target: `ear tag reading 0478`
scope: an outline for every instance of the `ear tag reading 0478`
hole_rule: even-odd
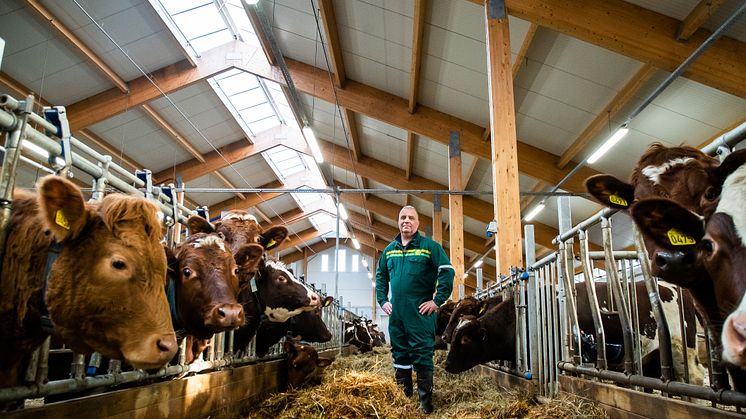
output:
[[[684,234],[675,229],[670,229],[667,233],[670,243],[677,246],[686,245],[691,245],[696,244],[696,240],[692,237]]]
[[[55,216],[55,222],[60,226],[65,229],[70,230],[70,226],[69,222],[61,210],[57,210]]]
[[[609,201],[614,204],[622,206],[628,206],[628,204],[626,200],[615,193],[609,196]]]

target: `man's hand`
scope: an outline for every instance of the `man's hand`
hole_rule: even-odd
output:
[[[419,313],[424,315],[428,315],[436,311],[438,307],[434,302],[435,301],[430,300],[421,304],[419,307]]]
[[[392,304],[389,302],[385,302],[382,307],[383,311],[388,315],[390,315],[392,311]]]

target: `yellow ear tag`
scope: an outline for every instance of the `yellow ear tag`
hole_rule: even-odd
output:
[[[70,226],[69,222],[66,218],[61,210],[57,210],[56,212],[55,219],[56,224],[57,224],[65,229],[70,230]]]
[[[477,314],[481,314],[485,311],[486,307],[484,304],[480,309],[479,313]]]
[[[609,201],[614,204],[624,206],[628,206],[628,204],[626,200],[615,193],[609,196]]]
[[[273,239],[269,241],[266,247],[269,248],[275,245],[276,243],[277,242]]]
[[[684,234],[675,229],[670,229],[667,233],[670,243],[677,246],[686,245],[691,245],[696,244],[695,239],[690,236]]]

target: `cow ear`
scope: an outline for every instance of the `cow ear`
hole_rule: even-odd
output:
[[[319,367],[323,368],[329,366],[332,362],[333,360],[328,358],[320,357],[316,360],[316,365]]]
[[[246,244],[239,248],[234,257],[236,264],[239,268],[253,272],[257,270],[264,254],[264,249],[261,245],[253,244]]]
[[[726,178],[737,169],[746,162],[746,149],[742,149],[734,152],[728,155],[724,160],[716,169],[716,174],[718,186],[722,187],[723,184]]]
[[[42,179],[38,187],[40,198],[41,213],[44,218],[46,225],[52,232],[56,240],[61,242],[75,237],[81,232],[88,221],[89,215],[86,209],[84,200],[79,188],[72,183],[60,177],[54,176],[49,176]]]
[[[216,228],[207,220],[200,216],[194,215],[187,220],[187,224],[190,234],[203,233],[209,234],[215,232]]]
[[[326,307],[330,305],[333,301],[335,299],[331,296],[326,296],[322,304],[322,307]]]
[[[644,236],[651,238],[654,242],[666,249],[683,248],[692,246],[699,242],[704,235],[705,230],[704,221],[700,216],[690,211],[673,201],[665,199],[645,199],[634,204],[631,210],[632,217]]]
[[[293,342],[289,340],[286,340],[283,344],[283,348],[286,353],[291,354],[295,353],[295,346]]]
[[[479,305],[478,315],[482,315],[486,310],[487,306],[486,301],[481,301],[480,300]]]
[[[631,206],[634,200],[634,188],[632,185],[622,181],[612,176],[602,174],[589,177],[585,183],[587,191],[600,203],[608,207],[626,210]]]
[[[174,272],[178,269],[178,260],[175,255],[172,249],[164,244],[164,250],[166,255],[167,261],[168,270]]]
[[[264,231],[261,235],[259,239],[259,243],[263,246],[264,249],[269,250],[278,246],[288,237],[288,229],[284,226],[273,226]]]

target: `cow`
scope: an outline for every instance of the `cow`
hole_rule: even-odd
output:
[[[717,304],[710,308],[710,317],[726,319],[722,332],[722,342],[724,346],[724,359],[736,365],[744,366],[736,346],[742,340],[741,315],[738,310],[733,313],[746,291],[746,283],[743,279],[746,268],[746,246],[744,240],[746,223],[744,219],[746,200],[746,164],[736,169],[725,181],[722,187],[722,195],[713,215],[706,221],[701,217],[675,202],[661,199],[653,199],[642,201],[634,205],[632,209],[633,218],[643,232],[663,248],[682,248],[692,256],[692,263],[701,265],[708,274],[708,287],[701,287],[710,293],[707,296]],[[743,389],[743,382],[739,380],[736,388]]]
[[[446,370],[453,373],[464,371],[480,363],[496,360],[515,361],[515,311],[514,300],[510,298],[494,306],[479,317],[472,315],[463,316],[455,329],[446,362]],[[640,348],[643,354],[643,374],[651,376],[659,376],[660,364],[656,365],[658,348],[656,336],[657,329],[644,283],[636,282],[636,288],[640,329]],[[623,366],[623,351],[617,351],[613,357],[610,348],[623,348],[623,337],[621,325],[618,315],[611,312],[607,296],[607,282],[596,282],[595,287],[605,332],[607,361],[610,369],[620,370]],[[701,384],[703,380],[703,371],[695,361],[696,331],[696,320],[693,315],[692,300],[684,294],[685,319],[686,323],[686,346],[688,353],[690,381]],[[682,298],[673,287],[663,284],[659,284],[660,299],[668,320],[671,336],[680,336],[681,332],[677,314],[678,298]],[[595,328],[587,296],[586,283],[575,283],[577,298],[579,328],[584,336],[594,336]],[[683,360],[676,356],[674,360],[674,371],[677,377],[683,377]],[[587,351],[596,349],[592,338],[588,338],[582,348]]]
[[[261,322],[256,333],[255,341],[255,345],[256,356],[261,357],[265,356],[268,352],[270,347],[277,343],[286,335],[290,335],[307,342],[329,342],[333,336],[322,319],[322,309],[330,305],[333,301],[333,297],[327,296],[322,301],[322,305],[311,311],[303,312],[282,323],[277,322],[265,321]]]
[[[288,339],[283,344],[286,355],[288,378],[288,386],[291,388],[298,388],[307,381],[317,376],[319,369],[327,367],[332,363],[332,359],[320,357],[314,347],[301,342],[297,342],[292,339]]]
[[[53,330],[70,349],[83,354],[98,352],[109,358],[124,360],[136,368],[155,369],[167,363],[176,354],[177,346],[165,291],[167,262],[165,253],[160,242],[162,229],[156,206],[143,198],[111,193],[98,203],[86,203],[80,191],[73,183],[59,177],[45,177],[38,184],[38,195],[16,189],[13,200],[0,279],[0,337],[4,344],[0,350],[0,386],[6,387],[18,383],[18,370],[25,356]]]
[[[462,317],[467,315],[478,316],[502,302],[503,298],[499,295],[485,299],[478,299],[472,296],[465,297],[456,303],[448,322],[442,334],[442,338],[445,343],[450,343],[453,331],[460,321]]]
[[[447,350],[448,348],[447,343],[443,340],[442,336],[449,322],[451,315],[456,304],[456,302],[448,300],[440,306],[437,312],[436,327],[435,350]]]
[[[367,320],[366,326],[368,327],[369,333],[371,337],[371,341],[372,347],[380,347],[384,346],[386,342],[385,339],[385,335],[380,330],[378,324],[372,323],[372,320]]]
[[[276,247],[286,239],[289,230],[283,226],[274,226],[265,230],[260,227],[256,219],[245,211],[233,210],[224,215],[219,222],[202,226],[203,231],[215,231],[223,237],[233,253],[238,269],[239,288],[238,301],[244,308],[245,324],[234,332],[234,348],[242,352],[254,336],[261,321],[283,322],[300,313],[313,310],[320,305],[320,297],[300,283],[284,264],[264,257],[264,252]]]
[[[362,318],[356,318],[351,321],[345,321],[344,326],[344,342],[351,344],[358,348],[361,353],[371,352],[373,345],[373,339],[368,328],[366,319]]]

